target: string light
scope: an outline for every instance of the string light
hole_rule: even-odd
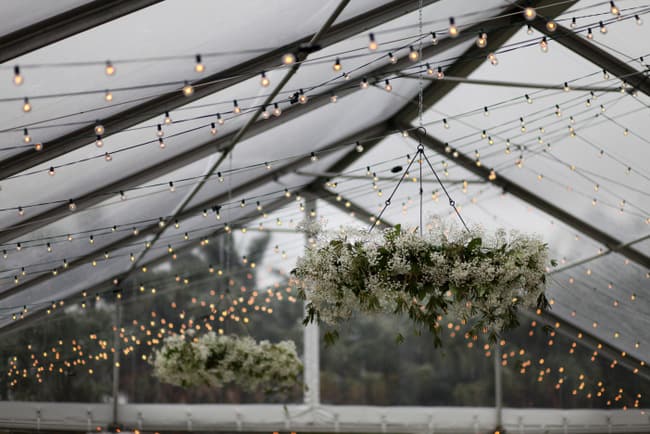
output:
[[[282,58],[282,62],[286,65],[291,65],[295,63],[296,62],[296,58],[294,54],[292,53],[286,53]]]
[[[614,1],[610,1],[610,13],[615,16],[619,16],[620,14],[620,9],[615,5]]]
[[[41,143],[37,143],[34,145],[34,149],[37,151],[41,151],[43,148],[43,144]]]
[[[175,186],[173,182],[174,181],[170,181],[168,185],[169,185],[169,188],[170,192],[175,192]]]
[[[195,57],[196,62],[194,68],[195,72],[200,73],[204,72],[205,68],[205,67],[202,62],[202,59],[200,54],[197,54]]]
[[[112,157],[110,153],[106,152],[105,155],[105,161],[109,162],[112,161]]]
[[[194,89],[192,85],[187,81],[185,81],[183,86],[182,91],[185,96],[190,96],[194,93]]]
[[[48,173],[50,176],[54,176],[55,175],[55,171],[54,167],[51,166],[48,171]]]
[[[172,123],[172,120],[168,111],[165,112],[164,124],[168,125]]]
[[[31,142],[31,138],[30,136],[27,128],[24,128],[23,142],[27,144],[28,144]]]
[[[334,64],[333,63],[332,69],[337,72],[342,70],[342,66],[340,62],[340,59],[337,57]]]
[[[439,41],[438,41],[437,37],[436,32],[431,32],[431,41],[432,45],[437,45]]]
[[[112,64],[110,61],[106,61],[105,70],[106,75],[111,76],[112,76],[116,73],[116,69]]]
[[[76,209],[76,204],[73,199],[69,199],[68,206],[69,210],[71,211],[75,211]]]
[[[525,98],[527,103],[530,104],[534,103],[533,102],[532,98],[527,94],[525,94]]]
[[[495,54],[495,53],[492,52],[488,54],[487,58],[493,66],[499,65],[498,64],[498,60]]]
[[[262,70],[261,75],[260,83],[262,87],[267,87],[270,85],[270,81],[266,75],[267,74],[263,71]]]
[[[525,7],[523,12],[524,18],[528,21],[530,21],[534,20],[537,14],[536,15],[536,10],[532,7]]]
[[[555,21],[551,20],[548,20],[546,24],[546,29],[550,32],[555,32],[557,29],[557,24]]]
[[[377,50],[378,46],[377,41],[376,43],[375,37],[373,33],[370,33],[369,36],[369,41],[368,48],[372,51],[373,51]]]
[[[18,208],[18,212],[19,216],[24,216],[24,210],[20,205]]]
[[[274,105],[273,112],[272,112],[275,117],[279,117],[282,113],[282,111],[278,104],[279,103],[274,103]]]
[[[588,28],[587,31],[587,39],[592,40],[593,38],[593,34],[591,28]]]
[[[241,113],[241,109],[238,104],[237,100],[233,100],[233,111],[235,114],[239,114]]]
[[[164,142],[162,137],[160,137],[158,138],[159,144],[159,148],[161,149],[165,149],[166,145],[165,142]]]
[[[392,86],[389,81],[390,80],[386,79],[384,88],[387,92],[391,92],[392,90]]]
[[[480,48],[485,48],[487,45],[487,35],[486,33],[481,31],[478,36],[475,43],[476,43],[476,46]]]
[[[306,104],[308,101],[308,96],[304,93],[303,89],[300,89],[299,92],[298,102],[301,104]]]
[[[639,26],[643,24],[643,20],[641,19],[639,15],[635,15],[635,20],[637,25],[639,25]]]
[[[217,113],[217,124],[222,125],[224,125],[225,121],[221,116],[220,113]]]
[[[214,122],[212,122],[210,127],[210,131],[212,135],[216,135],[218,131],[217,130],[216,126]],[[267,113],[267,117],[265,118],[268,118],[268,113],[265,108],[264,113]]]
[[[600,32],[602,34],[606,34],[608,30],[607,29],[605,25],[602,21],[599,22]]]
[[[367,79],[365,78],[364,77],[360,83],[360,88],[363,89],[367,89],[369,85]]]
[[[113,96],[112,92],[109,91],[111,90],[106,90],[105,93],[104,97],[105,101],[110,102],[113,100]]]
[[[544,36],[540,42],[540,45],[541,51],[545,53],[548,52],[548,44],[546,36],[545,38]]]
[[[332,103],[336,103],[338,99],[338,98],[336,94],[332,93],[330,96],[330,102]]]
[[[103,141],[102,136],[98,135],[97,134],[95,143],[96,147],[101,148],[103,145]]]
[[[18,86],[22,85],[24,81],[24,77],[21,75],[19,66],[15,65],[17,66],[14,66],[14,72],[13,83],[17,86]]]
[[[437,75],[436,73],[437,79],[442,79],[444,78],[444,74],[443,70],[441,66],[439,66],[437,70]]]
[[[410,46],[409,49],[409,58],[412,62],[416,62],[418,61],[420,56],[418,51],[412,46]]]
[[[389,60],[391,64],[396,64],[398,60],[393,54],[394,53],[390,52],[388,54]]]
[[[458,36],[459,34],[459,30],[455,23],[455,19],[451,16],[449,19],[449,28],[448,30],[450,37],[454,38]]]
[[[22,108],[25,113],[31,112],[32,108],[31,103],[30,103],[28,98],[26,97],[25,96],[23,106]]]
[[[526,31],[528,35],[532,35],[533,31],[532,27],[529,23],[527,26],[527,30]]]
[[[570,86],[569,88],[568,82],[564,82],[563,90],[566,92],[569,92],[570,90]]]
[[[570,26],[573,30],[574,29],[577,27],[576,19],[574,16],[571,21]]]

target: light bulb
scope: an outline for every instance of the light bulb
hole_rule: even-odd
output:
[[[533,32],[532,26],[529,24],[527,25],[527,29],[526,31],[528,35],[531,35]]]
[[[548,20],[546,24],[546,28],[549,32],[553,32],[557,30],[557,24],[555,21],[551,20]]]
[[[203,64],[202,65],[202,60],[201,55],[199,55],[197,54],[195,58],[196,59],[196,63],[194,68],[195,70],[195,72],[200,73],[204,72],[205,68]]]
[[[14,68],[14,72],[13,83],[18,86],[23,84],[24,80],[23,76],[21,75],[19,66],[15,66]]]
[[[193,87],[189,82],[185,81],[182,91],[185,96],[190,96],[194,93],[194,89]]]
[[[41,151],[43,148],[43,144],[41,143],[37,143],[34,145],[34,149],[37,151]]]
[[[475,42],[477,47],[481,48],[485,48],[487,45],[487,34],[483,32],[480,32]]]
[[[392,86],[389,81],[388,78],[386,81],[385,79],[385,84],[384,88],[387,92],[391,92],[392,90]]]
[[[106,75],[111,76],[115,75],[116,69],[109,60],[106,62],[105,71]]]
[[[391,64],[396,64],[398,60],[393,54],[394,53],[390,52],[388,54],[389,60]]]
[[[282,58],[283,63],[286,65],[291,65],[295,63],[296,62],[296,58],[294,54],[292,53],[286,53]]]
[[[20,216],[24,216],[24,210],[20,205],[17,210],[19,215]]]
[[[299,92],[298,102],[301,104],[306,104],[308,100],[308,96],[304,93],[303,89],[300,89]]]
[[[418,61],[419,57],[419,52],[412,46],[410,46],[409,49],[409,59],[413,62],[414,62]]]
[[[574,16],[571,21],[570,26],[573,29],[575,29],[577,26],[576,18]]]
[[[162,137],[159,137],[158,139],[159,143],[159,147],[162,149],[163,149],[167,146],[166,145],[164,142]]]
[[[437,79],[443,79],[444,77],[444,73],[442,69],[443,68],[439,66],[436,73]]]
[[[619,16],[620,14],[620,9],[615,5],[614,1],[610,1],[610,12],[612,15]]]
[[[453,17],[450,17],[449,20],[449,27],[448,31],[451,38],[452,37],[453,38],[458,36],[459,32],[459,30],[456,25]]]
[[[103,140],[101,136],[97,135],[96,138],[96,142],[95,140],[96,147],[101,148],[103,145]]]
[[[593,38],[593,34],[591,28],[588,28],[587,33],[587,39],[592,40]]]
[[[94,130],[96,135],[103,135],[105,131],[104,127],[97,121],[95,125]]]
[[[267,87],[270,85],[270,81],[266,75],[266,74],[263,70],[261,73],[261,78],[260,83],[263,87]]]
[[[241,112],[241,109],[238,104],[237,100],[233,100],[233,113],[238,114],[242,113]]]
[[[525,7],[523,13],[524,17],[527,21],[531,21],[535,19],[536,15],[536,10],[532,7]]]
[[[563,88],[563,89],[565,92],[569,92],[570,90],[570,88],[567,82],[565,82]]]
[[[220,125],[224,125],[225,121],[218,112],[217,115],[217,123]]]
[[[75,211],[76,209],[76,205],[73,199],[69,199],[69,201],[68,206],[70,211]]]
[[[643,24],[643,20],[641,19],[639,15],[635,15],[635,20],[637,25],[641,25]]]
[[[485,117],[489,116],[489,111],[487,106],[485,106],[484,109],[484,116],[487,116]]]
[[[545,38],[544,36],[540,42],[540,45],[541,51],[545,53],[548,52],[548,44],[546,36]]]
[[[125,191],[120,190],[120,198],[123,202],[124,201],[128,198],[127,197],[124,192]]]
[[[273,112],[272,112],[274,116],[279,117],[282,113],[282,111],[278,104],[279,103],[274,103],[274,107]]]
[[[172,120],[170,116],[169,112],[165,112],[165,114],[164,123],[168,125],[172,123]]]
[[[28,130],[26,127],[24,130],[24,134],[23,139],[24,143],[29,144],[31,142],[31,138],[28,132]]]
[[[444,119],[443,120],[443,125],[445,129],[449,129],[450,127],[448,123],[446,118]]]
[[[364,77],[360,83],[360,88],[363,89],[367,89],[369,85],[367,79],[365,78]]]
[[[495,54],[493,53],[489,53],[487,57],[491,64],[495,66],[498,65],[498,60]]]
[[[157,124],[156,133],[156,134],[158,137],[162,137],[164,136],[164,132],[161,124]]]
[[[431,67],[429,63],[427,63],[426,66],[426,71],[427,75],[432,75],[434,74],[434,70]]]
[[[602,34],[606,34],[608,30],[602,21],[599,22],[600,32]]]
[[[530,104],[534,103],[533,102],[532,98],[527,94],[525,94],[525,98],[527,103]]]
[[[378,46],[373,33],[370,33],[369,36],[369,43],[368,48],[373,51],[377,50]]]
[[[106,102],[111,102],[113,99],[113,93],[108,90],[106,90],[105,93],[104,98]]]
[[[610,78],[610,76],[608,72],[604,68],[603,73],[603,80],[609,80]]]
[[[25,97],[24,100],[23,108],[22,108],[25,113],[27,113],[31,111],[32,109],[32,107],[27,97]]]
[[[330,97],[330,102],[332,103],[336,103],[338,99],[337,95],[336,94],[332,94]]]
[[[110,153],[106,152],[105,155],[105,160],[108,162],[112,161],[112,157]]]
[[[431,41],[433,45],[437,45],[438,43],[438,41],[437,36],[435,32],[431,32]]]

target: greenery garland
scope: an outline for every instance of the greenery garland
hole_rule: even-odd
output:
[[[205,385],[220,387],[228,383],[236,383],[248,392],[262,388],[266,393],[279,392],[286,392],[301,382],[303,366],[297,354],[294,342],[284,341],[274,344],[267,341],[257,342],[250,337],[216,335],[213,331],[196,338],[187,339],[185,335],[172,335],[165,338],[162,347],[155,351],[153,359],[154,375],[163,382],[185,387]]]
[[[378,233],[356,230],[343,230],[336,233],[325,233],[316,223],[306,229],[315,239],[293,271],[300,294],[308,303],[305,324],[315,321],[322,322],[335,327],[325,336],[330,342],[338,336],[336,326],[350,318],[355,311],[407,314],[418,330],[427,329],[431,332],[437,345],[441,344],[439,322],[443,315],[449,314],[469,325],[470,334],[485,332],[494,340],[501,331],[518,326],[517,311],[519,307],[546,308],[548,303],[544,293],[548,259],[548,246],[536,238],[500,230],[488,238],[478,230],[464,231],[445,228],[437,223],[429,225],[429,229],[422,236],[414,231],[405,231],[399,226]]]

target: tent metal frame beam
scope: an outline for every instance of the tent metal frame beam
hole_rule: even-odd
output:
[[[166,93],[126,110],[116,113],[101,120],[105,130],[104,138],[178,107],[182,106],[249,79],[264,70],[268,70],[277,66],[285,53],[299,53],[303,48],[303,44],[308,43],[314,35],[310,35],[194,82],[195,90],[191,96],[186,96],[179,90]],[[19,153],[0,162],[0,180],[1,180],[89,144],[95,139],[94,124],[90,124],[45,143],[43,151],[37,152],[31,150]],[[376,8],[335,25],[320,39],[319,47],[323,48],[344,40],[367,29],[395,19],[417,9],[421,0],[395,0],[390,3]],[[423,7],[439,0],[422,0]]]
[[[650,79],[644,74],[600,48],[595,44],[582,36],[559,24],[554,32],[550,32],[546,27],[546,21],[538,16],[531,24],[535,29],[557,41],[557,42],[580,56],[586,60],[594,64],[625,81],[633,87],[644,93],[645,95],[650,96]]]
[[[389,434],[426,433],[449,434],[494,432],[496,417],[494,407],[404,407],[352,406],[289,404],[149,404],[129,403],[119,405],[120,423],[125,430],[168,432],[213,431],[236,432],[266,432],[361,433],[385,433]],[[599,434],[648,432],[650,428],[648,416],[637,410],[503,408],[502,427],[505,431],[529,434]],[[34,431],[41,430],[94,432],[105,430],[110,423],[110,404],[94,403],[65,403],[8,401],[0,403],[0,428],[12,430]]]
[[[612,361],[616,360],[616,362],[633,373],[639,375],[646,380],[650,380],[650,368],[640,360],[628,354],[624,357],[621,355],[622,351],[609,343],[600,341],[592,334],[570,324],[565,320],[549,310],[540,315],[526,310],[520,310],[521,314],[530,319],[538,321],[550,326],[557,332],[570,339],[572,339],[589,349],[598,351],[600,355]],[[341,201],[337,200],[337,194],[332,192],[324,187],[318,186],[317,188],[310,190],[310,193],[316,195],[335,207],[344,212],[352,212],[356,218],[367,222],[371,222],[377,217],[353,201],[348,200],[343,197]],[[392,227],[395,225],[383,220],[380,222],[388,227]],[[579,333],[583,338],[578,338]],[[597,348],[600,344],[601,348]]]
[[[12,32],[0,37],[0,63],[4,63],[28,53],[124,16],[158,3],[163,0],[95,0]]]
[[[496,178],[491,183],[496,186],[502,188],[504,192],[509,193],[549,215],[559,220],[604,245],[609,249],[614,250],[631,260],[646,268],[650,268],[650,257],[624,243],[589,223],[578,218],[556,205],[539,196],[533,192],[497,173]],[[472,159],[462,153],[452,160],[461,167],[488,181],[491,170],[483,166],[478,167]],[[430,135],[418,130],[409,135],[413,140],[420,141],[429,149],[441,155],[447,155],[445,151],[445,144]],[[410,124],[396,123],[391,126],[400,129],[412,128]]]

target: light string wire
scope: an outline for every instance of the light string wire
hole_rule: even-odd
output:
[[[528,41],[517,42],[517,43],[508,45],[496,51],[498,53],[510,51],[513,49],[524,48],[530,45],[524,45],[530,42]],[[34,126],[36,124],[26,124],[18,126],[4,129],[5,130],[0,130],[0,132],[13,131],[21,131],[25,128],[38,128]],[[237,77],[228,77],[202,83],[196,83],[194,87],[198,88],[222,81],[226,81]],[[314,59],[308,59],[301,62],[301,63],[310,62],[316,63],[314,62],[322,63],[322,59],[329,59],[326,61],[330,62],[332,57],[336,56],[336,54],[333,54]],[[628,19],[634,18],[634,16],[624,16],[620,18],[611,19],[606,22],[609,23],[615,23],[627,20]],[[401,39],[407,39],[415,37],[420,41],[422,41],[429,34],[425,35],[420,34],[408,37]],[[409,44],[402,46],[398,48],[393,48],[392,51],[398,50],[402,50],[406,48],[414,43],[412,40]],[[179,81],[177,82],[171,82],[163,83],[164,86],[172,84],[184,85],[186,83]],[[99,90],[87,91],[93,93],[105,93],[106,89],[97,89]],[[20,100],[21,102],[24,98],[22,97],[14,97],[6,100],[16,101]],[[257,98],[257,96],[256,97],[238,98],[242,101]],[[649,12],[650,8],[645,7],[641,14],[645,14]],[[529,41],[536,44],[540,38],[534,38]],[[232,102],[232,101],[215,103],[214,105],[226,104]],[[312,90],[320,86],[322,86],[325,84],[322,84],[308,89]],[[349,73],[360,68],[355,68],[354,70],[347,73],[344,73],[340,76],[344,76]],[[94,109],[90,109],[80,113],[81,114],[87,113]],[[582,28],[576,30],[572,30],[576,33],[582,31]],[[132,90],[136,88],[132,86],[124,90]],[[39,123],[47,123],[49,120],[42,120],[44,121],[39,121]],[[361,57],[367,56],[373,53],[367,54],[368,53],[361,55]],[[453,60],[457,60],[455,59],[446,59],[442,62]],[[35,99],[39,98],[39,96],[34,96],[30,99]],[[137,101],[142,99],[141,97],[131,101]],[[154,86],[151,84],[150,84],[144,86],[149,87]],[[333,79],[334,80],[342,77],[338,76]],[[255,74],[254,74],[249,75],[254,78]],[[229,113],[232,111],[226,111],[223,113]],[[72,123],[77,125],[81,124],[80,122],[78,123]],[[366,66],[373,62],[369,62],[368,64],[362,66]],[[115,89],[112,91],[119,91],[119,89]],[[105,109],[105,106],[98,109]],[[177,89],[181,91],[182,87]],[[388,52],[389,48],[384,51]],[[333,80],[329,80],[325,83],[332,81]],[[59,95],[54,96],[63,96],[63,94]],[[286,67],[284,64],[282,68]],[[0,99],[0,101],[6,101],[1,99]],[[152,96],[158,95],[157,93]],[[49,128],[47,127],[40,127],[43,128]],[[555,39],[551,37],[551,40]],[[291,91],[287,91],[288,94]],[[181,108],[175,110],[181,110]],[[56,118],[62,118],[60,116]],[[511,25],[505,26],[510,27]],[[361,50],[362,48],[357,49]]]

